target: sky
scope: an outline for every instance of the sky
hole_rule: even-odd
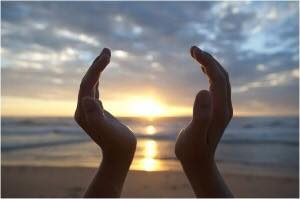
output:
[[[147,115],[174,116],[191,114],[194,98],[198,91],[208,88],[208,83],[199,66],[190,56],[189,49],[192,45],[196,45],[215,56],[229,73],[232,89],[232,98],[235,115],[298,115],[299,105],[299,2],[252,2],[248,1],[238,2],[5,2],[1,1],[1,111],[3,116],[72,116],[76,106],[78,88],[83,75],[102,48],[107,47],[112,50],[111,62],[102,75],[100,82],[100,94],[105,108],[118,116],[140,116]]]

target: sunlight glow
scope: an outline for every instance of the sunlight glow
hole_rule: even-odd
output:
[[[149,140],[147,141],[146,142],[144,148],[144,156],[147,158],[154,158],[156,156],[157,152],[157,145],[155,141],[153,140]]]
[[[147,171],[154,171],[156,167],[156,163],[155,159],[150,158],[146,158],[144,159],[143,160],[144,170]]]
[[[40,99],[26,98],[8,97],[4,96],[1,100],[1,115],[4,116],[11,116],[9,117],[18,116],[25,117],[40,116],[70,116],[74,111],[76,106],[76,102],[74,101],[62,100],[44,100]],[[53,80],[56,81],[58,80]]]
[[[157,100],[149,98],[142,98],[138,99],[133,99],[130,103],[130,107],[133,113],[134,114],[138,116],[148,117],[152,118],[151,117],[159,116],[164,113],[164,109],[163,107]]]
[[[156,128],[152,125],[148,125],[146,128],[146,132],[148,135],[152,135],[156,133],[157,132]]]

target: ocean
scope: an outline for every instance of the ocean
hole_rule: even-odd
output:
[[[224,170],[231,172],[259,172],[267,175],[267,173],[297,176],[299,175],[299,117],[234,117],[225,132],[217,149],[216,156],[217,164]],[[73,118],[10,118],[2,117],[1,126],[1,157],[2,165],[58,166],[70,166],[97,167],[101,161],[101,151],[82,130],[74,121]],[[130,127],[135,133],[138,139],[138,143],[136,153],[130,169],[134,170],[156,171],[167,170],[181,170],[181,166],[176,159],[174,152],[174,146],[176,138],[181,128],[189,122],[190,118],[184,117],[173,117],[171,118],[157,118],[153,119],[135,118],[120,118],[120,120]]]

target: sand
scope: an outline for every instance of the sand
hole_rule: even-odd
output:
[[[21,166],[2,166],[1,173],[1,197],[81,197],[92,178],[96,168],[58,167],[43,167]],[[156,172],[136,171],[130,171],[127,177],[123,190],[122,197],[194,197],[192,190],[184,174],[179,171],[160,171]],[[250,174],[226,174],[225,172],[224,176],[227,183],[236,197],[299,197],[298,177],[274,176],[262,176]]]

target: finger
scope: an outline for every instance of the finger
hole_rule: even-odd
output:
[[[191,53],[192,57],[198,61],[199,63],[203,65],[205,72],[207,75],[210,81],[210,89],[212,96],[214,113],[218,116],[223,117],[227,109],[227,89],[226,80],[224,74],[220,71],[216,60],[208,53],[201,50],[198,47],[194,46],[191,49]]]
[[[109,63],[111,54],[110,50],[106,48],[104,48],[98,58],[96,58],[96,59],[90,68],[89,68],[81,82],[79,94],[79,98],[83,98],[85,96],[93,96],[93,89],[96,84],[98,81],[101,73]]]
[[[81,128],[82,126],[82,129],[86,130],[86,125],[84,124],[86,124],[85,120],[83,116],[83,114],[81,114],[81,112],[79,108],[80,107],[77,107],[74,115],[74,118],[77,123]]]
[[[205,90],[201,90],[197,95],[195,99],[193,110],[193,117],[192,124],[198,128],[201,133],[202,136],[204,136],[204,140],[208,141],[207,140],[207,130],[210,125],[210,124],[212,117],[212,108],[211,97],[209,91]]]
[[[86,121],[85,116],[82,110],[81,103],[81,99],[85,96],[94,96],[96,95],[94,91],[93,90],[95,89],[90,89],[91,85],[96,84],[93,82],[98,82],[99,77],[101,72],[109,62],[110,56],[110,50],[105,48],[106,49],[103,49],[99,56],[95,59],[92,65],[88,70],[86,74],[83,78],[80,87],[78,97],[77,107],[77,111],[78,119],[80,116],[80,121],[83,121],[83,123]]]
[[[233,108],[231,96],[231,86],[229,78],[229,75],[227,75],[227,77],[228,81],[227,79],[228,84],[227,93],[227,100],[229,112],[229,114],[230,120],[233,116]]]
[[[96,63],[99,59],[101,56],[100,57],[101,53],[100,53],[93,62],[92,65]]]
[[[97,142],[100,141],[99,138],[100,136],[97,134],[100,132],[101,126],[104,120],[103,109],[99,106],[98,101],[91,97],[84,97],[81,101],[83,111],[86,121],[88,128],[88,130],[86,131],[93,140]]]
[[[94,93],[95,99],[99,99],[99,80],[94,87]]]
[[[82,100],[82,105],[85,116],[87,120],[93,121],[95,117],[96,118],[102,118],[104,117],[103,113],[103,109],[102,108],[99,104],[98,101],[90,97],[84,97]]]
[[[119,121],[118,120],[118,119],[109,112],[106,110],[104,110],[104,112],[105,116],[111,119]]]
[[[218,82],[223,76],[221,72],[218,68],[216,64],[215,59],[208,53],[202,50],[195,46],[192,46],[190,50],[191,56],[195,59],[196,59],[198,63],[199,63],[203,66],[202,69],[208,75],[209,79],[213,82]]]
[[[227,100],[227,104],[229,112],[229,119],[231,119],[233,114],[233,110],[231,96],[231,85],[229,75],[227,71],[218,63],[217,63],[219,67],[219,70],[222,71],[225,77],[226,81],[226,87],[227,85],[226,89],[227,93],[226,92]]]

